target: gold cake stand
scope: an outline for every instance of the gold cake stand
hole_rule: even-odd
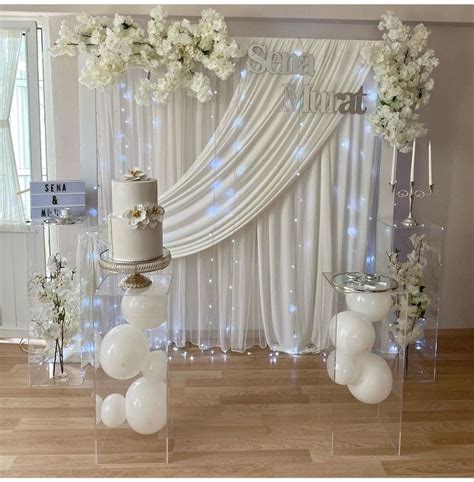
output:
[[[120,281],[119,286],[125,289],[130,288],[144,288],[149,286],[152,284],[152,280],[141,273],[144,273],[158,271],[166,268],[170,263],[172,258],[170,252],[167,248],[163,247],[163,252],[162,256],[154,259],[144,261],[128,262],[123,262],[115,260],[111,257],[108,249],[100,253],[99,258],[99,265],[106,270],[117,273],[123,273],[128,275]]]

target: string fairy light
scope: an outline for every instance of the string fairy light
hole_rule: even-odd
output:
[[[290,265],[293,273],[293,288],[290,288],[290,303],[288,307],[288,311],[292,318],[293,332],[293,348],[296,352],[298,347],[297,337],[299,313],[298,306],[298,297],[297,293],[299,260],[303,254],[300,249],[302,244],[299,240],[301,235],[300,231],[302,227],[302,223],[298,222],[301,217],[302,199],[300,182],[297,182],[295,187],[294,202],[295,215],[293,221],[295,225],[294,234],[295,232],[295,241],[293,253],[294,262]],[[302,161],[307,153],[305,148],[302,144],[302,128],[304,124],[302,119],[301,104],[299,103],[296,110],[297,114],[296,126],[297,132],[297,146],[295,156],[295,176],[299,177],[301,173],[300,169]],[[304,75],[300,74],[294,76],[297,84],[301,83],[304,87]],[[303,45],[301,39],[298,39],[301,47],[293,51],[299,56],[303,55]]]

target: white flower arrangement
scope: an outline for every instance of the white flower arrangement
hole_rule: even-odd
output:
[[[128,220],[128,224],[131,229],[139,229],[154,228],[163,221],[163,216],[165,212],[164,208],[154,203],[145,203],[143,204],[138,204],[131,209],[124,212],[123,217]]]
[[[433,70],[439,63],[432,49],[426,49],[427,39],[430,33],[423,24],[418,24],[412,30],[390,11],[382,15],[378,28],[383,32],[383,41],[369,46],[362,52],[364,62],[372,67],[377,85],[379,98],[377,107],[371,118],[371,122],[376,132],[384,137],[390,144],[402,152],[410,152],[413,139],[426,135],[426,127],[418,120],[420,115],[415,112],[429,102],[430,92],[434,86],[434,81],[431,75]]]
[[[243,55],[237,42],[229,39],[224,17],[212,9],[204,10],[198,23],[193,25],[186,19],[168,24],[162,7],[152,8],[146,33],[131,17],[124,17],[116,13],[112,22],[106,17],[94,17],[83,14],[78,16],[76,25],[71,30],[64,21],[59,29],[59,37],[51,51],[52,55],[67,55],[72,56],[82,53],[88,54],[85,68],[81,71],[80,82],[90,88],[103,88],[114,83],[131,65],[140,68],[147,72],[146,78],[141,79],[135,100],[140,104],[149,105],[151,97],[160,103],[166,103],[174,91],[179,87],[184,87],[189,94],[195,96],[201,103],[210,100],[214,95],[209,77],[201,72],[196,72],[196,66],[200,64],[223,81],[230,76],[234,69],[236,60]]]
[[[402,346],[407,346],[417,340],[423,333],[422,328],[417,324],[419,319],[424,317],[427,308],[430,303],[428,296],[424,292],[425,288],[422,283],[423,273],[428,263],[426,254],[430,250],[424,235],[414,234],[409,238],[413,246],[413,250],[408,254],[406,262],[400,262],[398,249],[388,254],[389,262],[389,273],[399,284],[402,289],[408,293],[408,310],[406,314],[400,311],[402,309],[401,305],[396,308],[400,314],[398,320],[391,324],[390,329],[396,341]]]
[[[128,169],[126,173],[121,178],[125,181],[144,181],[149,179],[147,175],[137,167],[133,167],[133,168]]]
[[[48,258],[47,263],[47,274],[36,272],[29,280],[28,289],[31,302],[31,318],[34,325],[35,335],[46,342],[46,348],[45,353],[49,356],[54,356],[53,376],[55,373],[57,360],[60,362],[61,374],[64,374],[64,349],[71,343],[78,332],[80,321],[80,294],[79,285],[75,277],[76,270],[68,267],[66,258],[57,254]]]

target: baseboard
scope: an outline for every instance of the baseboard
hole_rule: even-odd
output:
[[[27,338],[28,336],[28,330],[24,329],[18,329],[6,328],[0,327],[0,339],[5,338]]]

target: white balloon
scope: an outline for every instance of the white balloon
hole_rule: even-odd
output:
[[[384,359],[378,355],[373,353],[364,353],[356,357],[356,361],[358,368],[358,374],[355,381],[347,386],[349,390],[355,398],[364,403],[371,404],[377,404],[382,402],[390,395],[393,385],[393,380],[392,373],[388,365]]]
[[[135,327],[127,324],[123,324],[115,327],[107,333],[103,339],[100,350],[100,362],[103,369],[110,377],[120,380],[130,379],[138,374],[142,368],[149,352],[148,342],[142,331]]]
[[[101,410],[101,417],[102,421],[107,427],[111,428],[115,428],[121,425],[126,421],[125,404],[125,399],[123,395],[116,393],[114,393],[109,395],[104,399]]]
[[[99,332],[95,331],[94,334],[94,365],[96,369],[100,368],[100,348],[102,341],[102,337]]]
[[[158,350],[149,353],[142,370],[142,373],[145,378],[150,381],[161,381],[166,382],[167,376],[167,355],[164,351]]]
[[[356,358],[338,350],[333,350],[329,355],[327,359],[327,371],[330,378],[336,383],[342,385],[347,385],[357,377],[357,369]]]
[[[101,410],[103,402],[103,398],[96,394],[96,423],[97,425],[101,423]]]
[[[146,435],[154,433],[162,429],[167,423],[167,385],[161,381],[153,382],[143,377],[135,381],[128,389],[126,395],[126,415],[127,421],[131,428],[138,433]]]
[[[344,352],[348,354],[355,355],[362,353],[371,349],[375,340],[375,332],[372,325],[365,316],[360,313],[349,311],[345,311],[334,315],[329,324],[329,332],[330,338],[333,344],[337,348],[338,352]]]
[[[133,290],[129,289],[122,298],[121,305],[122,314],[128,322],[142,329],[150,329],[158,326],[168,319],[168,299],[166,295],[145,295],[147,289]],[[133,294],[138,292],[142,294]]]
[[[370,322],[376,322],[385,319],[389,312],[392,306],[392,298],[390,293],[348,293],[346,296],[346,302],[349,309],[350,310],[364,314]]]

